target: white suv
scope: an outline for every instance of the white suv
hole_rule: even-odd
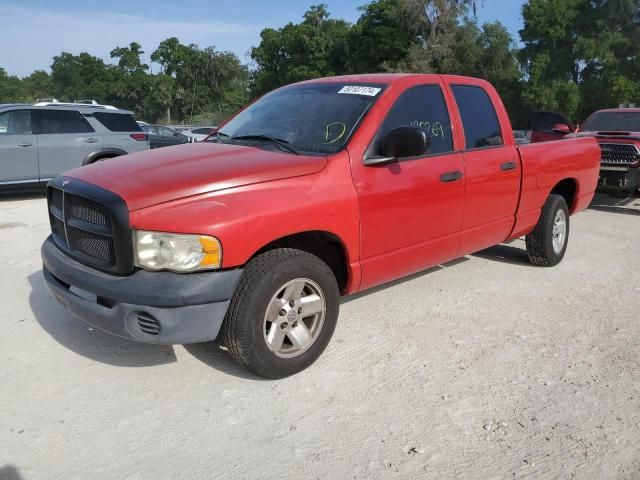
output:
[[[34,105],[22,104],[0,104],[0,190],[43,186],[52,178],[70,169],[105,159],[119,156],[149,148],[149,138],[135,121],[131,112],[108,106],[92,104],[64,104],[56,102],[42,102]]]

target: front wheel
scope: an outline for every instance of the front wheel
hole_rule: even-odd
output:
[[[530,234],[526,236],[526,247],[529,259],[532,264],[542,266],[555,266],[562,260],[565,254],[568,243],[569,233],[569,213],[567,204],[563,196],[552,194],[548,198],[543,207],[540,218],[535,228]]]
[[[250,370],[259,375],[270,378],[282,378],[298,372],[308,367],[320,356],[329,342],[336,325],[339,309],[339,293],[336,280],[330,268],[319,258],[306,252],[293,249],[275,249],[257,256],[248,263],[230,305],[222,327],[222,340],[232,356]]]

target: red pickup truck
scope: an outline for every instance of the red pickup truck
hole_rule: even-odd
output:
[[[326,348],[336,325],[341,295],[349,295],[524,235],[531,263],[552,267],[564,257],[569,234],[569,216],[585,208],[592,200],[598,177],[600,150],[594,138],[585,138],[516,146],[505,109],[495,89],[486,81],[458,76],[379,74],[324,78],[286,86],[266,95],[230,119],[204,142],[133,154],[71,171],[49,182],[48,203],[52,233],[42,246],[43,272],[50,292],[76,316],[102,330],[136,341],[161,344],[201,342],[220,338],[233,357],[255,373],[272,378],[287,376],[308,367]]]

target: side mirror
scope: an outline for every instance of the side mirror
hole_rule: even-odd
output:
[[[552,126],[552,131],[555,133],[563,134],[567,134],[571,133],[571,129],[569,125],[565,124],[557,124]]]
[[[414,127],[408,127],[404,126],[395,128],[389,132],[382,141],[382,157],[370,158],[366,159],[364,165],[380,165],[392,162],[402,158],[407,158],[420,156],[427,153],[431,142],[424,130]]]

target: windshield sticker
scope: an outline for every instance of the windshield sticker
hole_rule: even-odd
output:
[[[325,126],[324,144],[331,144],[336,142],[340,140],[345,134],[347,129],[346,125],[342,122],[334,122]]]
[[[338,93],[343,94],[362,95],[374,97],[381,91],[381,88],[362,86],[345,86],[340,89]]]

